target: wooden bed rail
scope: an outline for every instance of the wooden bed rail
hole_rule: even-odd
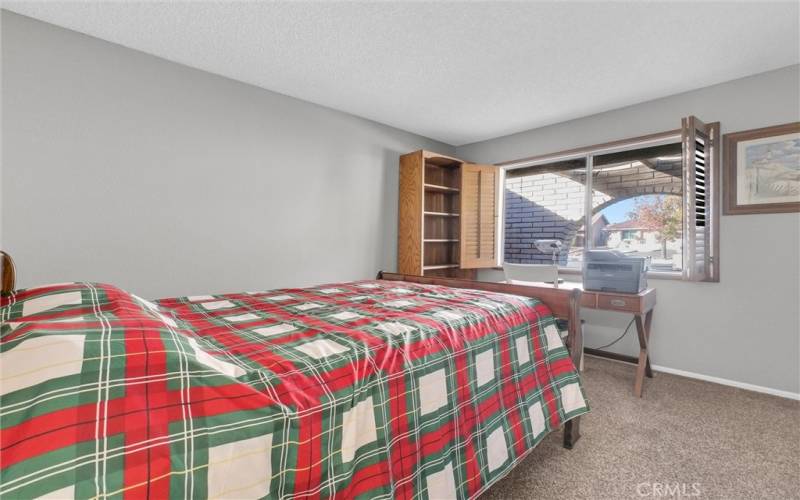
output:
[[[9,254],[3,251],[0,251],[0,272],[2,275],[0,294],[4,296],[10,294],[15,289],[16,273],[15,265],[13,260]]]
[[[535,298],[549,307],[555,317],[567,321],[568,327],[568,334],[566,344],[575,367],[579,369],[583,352],[583,341],[580,314],[581,291],[577,289],[560,289],[553,287],[547,287],[476,281],[453,278],[420,276],[381,272],[377,274],[377,279],[408,282],[487,291],[497,293],[503,293]],[[576,417],[564,424],[564,447],[571,449],[580,437],[580,417]]]

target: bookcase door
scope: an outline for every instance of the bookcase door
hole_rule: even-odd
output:
[[[496,166],[465,163],[461,168],[461,214],[460,243],[460,267],[464,269],[485,268],[496,267],[498,259],[497,238],[499,170]]]

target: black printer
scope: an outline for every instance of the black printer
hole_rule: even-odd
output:
[[[613,250],[586,250],[583,266],[583,286],[585,290],[628,293],[638,293],[647,288],[646,276],[649,258],[643,257],[626,256],[621,252]]]

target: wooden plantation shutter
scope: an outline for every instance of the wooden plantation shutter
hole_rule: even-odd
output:
[[[719,163],[719,123],[705,124],[694,116],[682,119],[683,179],[684,183],[683,224],[684,241],[683,258],[683,274],[685,279],[693,281],[718,281],[718,212],[717,175]]]
[[[498,211],[497,210],[499,169],[495,166],[464,163],[461,170],[461,203],[460,266],[465,269],[493,267],[497,265],[497,249],[496,232]]]

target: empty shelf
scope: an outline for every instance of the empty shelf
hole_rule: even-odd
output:
[[[450,268],[459,268],[459,264],[442,264],[438,265],[429,265],[423,266],[423,270],[449,269]]]
[[[430,184],[425,183],[424,186],[426,190],[431,191],[450,193],[456,193],[460,191],[460,189],[442,185]]]

